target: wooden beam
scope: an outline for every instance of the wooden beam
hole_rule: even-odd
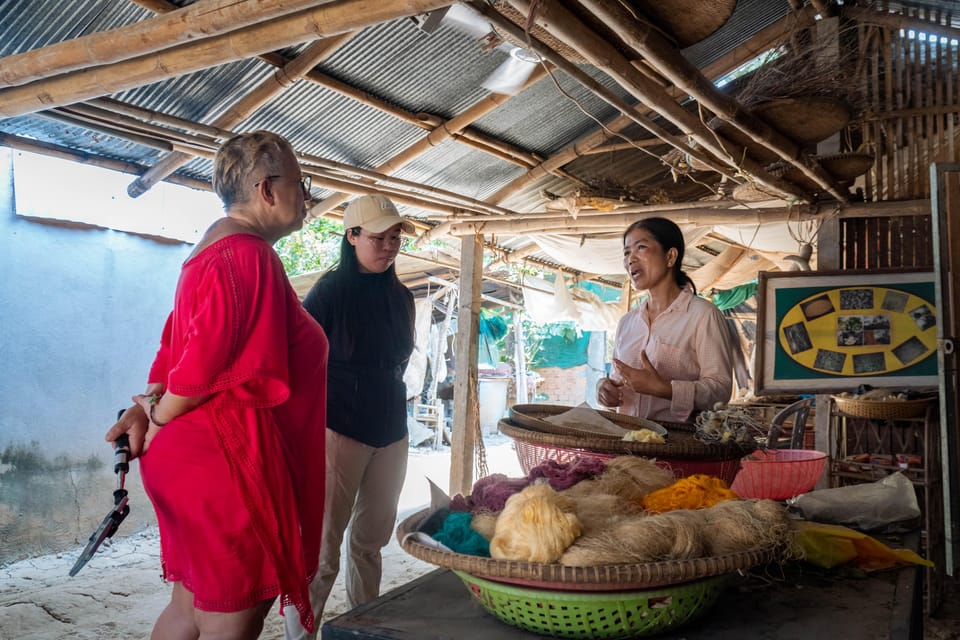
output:
[[[580,4],[589,10],[620,37],[624,43],[643,56],[646,62],[675,86],[688,94],[720,118],[730,123],[755,142],[772,151],[838,200],[846,201],[850,196],[835,184],[835,180],[817,165],[809,166],[802,161],[800,148],[798,144],[747,111],[731,96],[721,92],[656,29],[650,24],[637,20],[620,3],[609,0],[580,0]]]
[[[408,163],[454,135],[478,119],[494,110],[513,97],[509,95],[490,93],[457,116],[451,119],[376,168],[376,171],[389,174],[393,173]],[[308,214],[312,217],[318,217],[347,201],[348,197],[345,193],[334,193],[313,207]],[[547,73],[542,67],[538,67],[524,85],[524,89],[541,80]]]
[[[489,202],[502,203],[513,194],[518,192],[555,169],[561,167],[586,154],[631,124],[632,120],[624,115],[619,115],[592,132],[584,135],[573,143],[552,155],[539,165],[505,185],[488,198]],[[706,77],[714,80],[728,73],[782,42],[784,35],[793,29],[813,25],[815,18],[815,11],[808,5],[799,12],[790,15],[763,29],[748,40],[712,63],[703,68],[702,72]],[[671,94],[678,96],[680,92],[674,89]]]
[[[0,90],[0,117],[13,117],[137,87],[291,46],[307,41],[351,31],[366,26],[430,11],[450,4],[450,0],[340,0],[231,33],[181,45],[160,52],[91,69],[71,72],[52,78]]]
[[[230,129],[238,125],[271,99],[288,88],[320,62],[328,57],[354,36],[356,32],[349,32],[328,38],[324,38],[311,43],[302,53],[265,79],[215,119],[212,125],[219,128]],[[174,152],[160,159],[151,169],[128,185],[127,192],[131,198],[136,198],[146,192],[155,184],[192,160],[192,155]]]
[[[670,219],[679,224],[713,225],[754,223],[759,224],[800,220],[814,220],[841,217],[910,216],[929,214],[929,201],[916,201],[848,204],[831,211],[820,211],[813,207],[787,207],[756,209],[739,209],[729,208],[713,210],[696,208],[684,209],[669,209],[657,212],[648,212]],[[509,218],[493,218],[472,222],[451,221],[444,224],[446,233],[453,236],[476,234],[517,235],[533,235],[537,233],[574,234],[586,234],[622,230],[640,217],[636,214],[615,212],[577,220],[568,215],[550,219],[536,218],[529,220],[523,215]]]
[[[534,15],[536,24],[581,54],[590,62],[602,70],[636,98],[657,112],[712,155],[729,163],[734,169],[742,171],[776,194],[811,202],[812,197],[797,185],[771,175],[763,166],[746,155],[742,147],[729,141],[724,141],[693,114],[687,111],[661,87],[641,73],[605,38],[585,26],[572,12],[555,0],[539,0]],[[526,0],[508,0],[510,5],[525,15],[530,14],[530,2]]]
[[[461,241],[461,267],[459,283],[458,328],[455,340],[454,408],[451,441],[450,494],[469,495],[473,485],[474,457],[479,435],[478,376],[478,351],[479,317],[481,307],[482,257],[482,247],[477,237],[465,236]]]
[[[685,153],[690,154],[715,171],[732,179],[734,174],[713,157],[691,146],[682,137],[676,136],[645,114],[643,109],[638,105],[632,105],[604,86],[588,74],[533,36],[527,35],[509,20],[482,2],[472,1],[469,5],[485,16],[499,29],[522,41],[542,58],[551,62],[592,93],[620,111],[624,115],[654,135],[664,144],[672,146]]]
[[[143,172],[147,167],[134,163],[110,159],[46,142],[38,141],[0,132],[0,145],[15,149],[111,170],[135,175]],[[204,191],[212,191],[211,183],[178,175],[171,175],[165,181],[169,183]]]
[[[15,86],[69,72],[127,60],[164,50],[189,42],[196,42],[308,9],[316,5],[316,0],[198,0],[189,6],[132,24],[63,41],[38,49],[5,57],[0,65],[0,84]]]
[[[917,32],[952,39],[960,39],[960,29],[946,25],[922,19],[872,8],[848,6],[844,5],[841,10],[841,16],[864,24],[877,25],[895,31],[901,30]]]

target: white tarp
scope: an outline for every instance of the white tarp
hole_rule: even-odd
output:
[[[524,296],[524,309],[530,319],[537,324],[545,324],[562,321],[574,321],[580,329],[588,331],[615,331],[620,315],[619,306],[614,303],[604,303],[594,293],[578,288],[572,290],[567,287],[562,274],[558,272],[553,285],[541,279],[526,276],[522,287]],[[548,292],[552,287],[553,293]]]

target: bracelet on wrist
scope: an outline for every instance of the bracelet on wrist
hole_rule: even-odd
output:
[[[152,401],[155,396],[151,396],[151,402],[149,412],[149,418],[152,423],[158,427],[162,427],[167,425],[169,421],[160,423],[155,417],[155,410],[158,405],[159,400],[156,402]]]

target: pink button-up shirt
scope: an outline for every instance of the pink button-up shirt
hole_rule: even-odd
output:
[[[671,305],[650,323],[647,300],[622,317],[617,328],[614,352],[615,357],[635,368],[642,368],[640,352],[645,351],[648,358],[661,377],[671,382],[672,400],[635,393],[627,386],[622,387],[623,399],[619,412],[639,417],[669,422],[689,422],[695,411],[711,408],[718,402],[728,403],[732,394],[732,344],[726,321],[719,309],[711,302],[694,294],[690,289],[684,289]],[[621,379],[614,368],[610,378]]]

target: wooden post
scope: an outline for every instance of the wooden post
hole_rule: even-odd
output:
[[[458,326],[456,338],[454,388],[454,410],[451,441],[450,494],[460,493],[469,495],[473,482],[473,463],[479,429],[478,383],[478,348],[482,274],[482,243],[478,237],[471,235],[461,238],[461,267],[459,285]]]

